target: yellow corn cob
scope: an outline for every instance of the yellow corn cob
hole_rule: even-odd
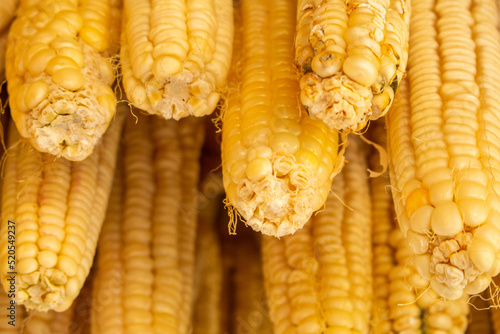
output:
[[[219,100],[219,93],[224,85],[229,67],[232,50],[233,26],[233,8],[231,0],[166,0],[158,1],[148,0],[142,1],[124,0],[124,28],[122,36],[121,59],[124,86],[128,97],[135,106],[152,114],[158,114],[168,119],[172,118],[177,119],[191,115],[200,116],[210,114],[215,108]]]
[[[7,43],[8,29],[4,29],[6,30],[0,31],[0,84],[2,84],[5,79],[5,56],[7,45]]]
[[[300,82],[301,88],[301,100],[311,117],[323,120],[331,129],[358,131],[370,120],[376,119],[386,114],[393,100],[396,89],[405,72],[408,54],[408,33],[410,13],[410,0],[359,0],[353,1],[331,0],[299,0],[297,16],[297,33],[295,39],[295,61],[302,74]]]
[[[241,4],[241,18],[238,29],[242,29],[242,45],[235,44],[235,52],[226,110],[223,115],[222,158],[223,176],[228,202],[253,229],[268,235],[283,236],[300,229],[314,212],[322,207],[326,199],[335,170],[341,159],[337,159],[338,133],[329,129],[320,121],[310,119],[299,105],[298,96],[299,87],[293,66],[292,51],[296,8],[293,1],[281,0],[243,0]],[[235,43],[241,38],[235,37]]]
[[[488,287],[492,277],[500,273],[500,230],[497,225],[500,214],[500,149],[496,137],[500,137],[498,96],[500,92],[500,67],[495,66],[500,62],[500,36],[497,30],[498,17],[495,0],[450,1],[446,0],[423,0],[412,3],[412,17],[410,31],[409,78],[411,95],[402,94],[402,101],[389,116],[388,130],[391,159],[393,194],[400,226],[418,260],[417,268],[420,274],[440,296],[450,299],[458,299],[464,292],[470,295],[479,293]]]
[[[469,308],[468,301],[468,297],[465,293],[458,300],[452,300],[444,301],[432,290],[426,290],[424,293],[420,294],[417,303],[423,310],[423,325],[422,329],[424,333],[435,334],[446,333],[457,334],[466,332],[468,321]]]
[[[471,301],[469,325],[467,329],[467,334],[485,334],[489,333],[494,334],[493,329],[489,307],[488,302],[486,298],[486,294],[483,292],[482,296],[477,296]]]
[[[18,0],[3,0],[0,4],[0,31],[5,31],[15,14],[18,4]]]
[[[221,304],[223,272],[221,253],[219,238],[217,234],[218,216],[222,212],[221,199],[223,192],[222,180],[214,174],[208,174],[203,181],[201,185],[201,197],[204,200],[197,203],[200,205],[200,211],[198,217],[198,227],[196,245],[195,286],[195,300],[193,314],[193,334],[216,334],[223,333],[221,330]]]
[[[334,180],[332,188],[333,193],[328,196],[325,210],[313,217],[311,221],[293,235],[279,239],[268,237],[263,237],[263,263],[266,291],[271,318],[276,334],[285,333],[369,333],[372,291],[370,205],[369,190],[365,171],[367,166],[360,145],[354,138],[347,149],[346,158],[349,162]]]
[[[6,58],[6,75],[8,82],[9,101],[13,118],[21,136],[28,139],[37,150],[50,153],[74,161],[82,160],[91,154],[95,146],[109,125],[116,109],[116,98],[110,85],[114,82],[115,75],[110,58],[118,45],[111,37],[118,35],[118,28],[110,25],[118,23],[120,0],[22,0],[9,34]]]
[[[15,304],[12,304],[12,300],[16,300],[13,298],[9,298],[8,294],[2,289],[0,289],[0,319],[1,317],[0,326],[0,333],[5,334],[20,334],[23,323],[25,317],[25,313],[24,308],[16,302]],[[9,307],[13,307],[14,315],[9,308]]]
[[[3,286],[7,290],[9,286],[7,279],[11,276],[10,272],[17,272],[15,278],[18,285],[16,296],[18,302],[23,304],[29,309],[63,311],[69,307],[78,294],[90,270],[101,225],[103,221],[116,159],[117,148],[123,117],[119,116],[112,124],[108,132],[89,158],[81,162],[71,162],[63,158],[58,158],[35,151],[26,140],[21,140],[12,122],[10,128],[2,198],[0,246],[1,277]],[[9,263],[8,250],[9,240],[14,241],[15,248],[16,264]],[[9,226],[15,226],[15,240],[9,237]],[[120,107],[128,110],[127,105]]]
[[[115,178],[109,207],[98,247],[99,251],[92,306],[92,333],[188,333],[192,304],[192,287],[185,287],[193,284],[192,272],[194,249],[194,235],[196,231],[196,207],[194,202],[196,191],[198,167],[196,167],[203,132],[196,119],[186,119],[179,122],[149,117],[140,117],[137,125],[134,117],[128,117],[124,133],[123,163]]]

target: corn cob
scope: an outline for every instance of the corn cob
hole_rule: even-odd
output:
[[[370,205],[368,184],[365,175],[366,165],[360,145],[354,138],[347,149],[346,158],[349,162],[334,180],[332,188],[333,193],[328,196],[325,210],[313,217],[311,221],[293,235],[285,237],[281,240],[264,236],[262,249],[265,284],[271,319],[276,334],[287,333],[369,333],[372,291]]]
[[[7,45],[8,28],[3,31],[0,30],[0,85],[4,83],[5,77],[5,56]]]
[[[393,194],[400,225],[415,255],[419,258],[417,268],[420,274],[440,296],[450,299],[458,299],[464,293],[475,295],[488,287],[492,277],[500,273],[500,229],[496,226],[500,213],[499,195],[500,187],[500,148],[495,138],[500,137],[500,129],[497,118],[500,111],[497,97],[500,93],[500,68],[496,67],[500,60],[500,37],[497,30],[498,16],[495,0],[450,1],[446,0],[424,0],[412,2],[412,17],[410,29],[409,76],[410,95],[402,94],[402,101],[389,116],[389,149],[391,156]]]
[[[483,293],[482,296],[478,296],[473,299],[471,303],[472,305],[470,308],[470,316],[469,325],[467,329],[467,334],[485,334],[489,333],[493,334],[493,328],[491,319],[491,315],[489,309],[488,301],[485,298],[487,294]]]
[[[329,129],[320,121],[310,119],[299,105],[298,98],[299,87],[293,65],[292,56],[295,5],[293,1],[282,0],[258,1],[242,0],[241,5],[241,19],[238,26],[242,31],[242,46],[238,45],[239,37],[235,38],[235,51],[226,109],[223,115],[222,155],[223,178],[228,202],[253,229],[267,235],[283,236],[292,233],[302,227],[314,211],[320,209],[325,201],[337,166],[343,160],[337,157],[338,143],[338,132]]]
[[[201,185],[201,196],[204,200],[199,202],[200,210],[198,217],[198,227],[196,245],[195,286],[195,300],[193,314],[193,334],[214,334],[223,333],[221,330],[221,304],[223,272],[221,252],[219,241],[216,228],[218,224],[218,216],[222,210],[221,203],[221,196],[223,192],[222,180],[213,174],[209,174],[203,181]]]
[[[103,220],[115,165],[117,148],[123,117],[118,117],[112,124],[107,134],[90,157],[82,162],[71,162],[63,158],[58,158],[35,151],[27,141],[20,139],[12,121],[10,128],[2,198],[0,245],[1,278],[4,289],[8,290],[9,284],[7,280],[12,275],[8,272],[17,272],[15,278],[18,285],[16,301],[23,304],[29,309],[63,311],[69,307],[78,294],[88,274],[92,263],[98,236]],[[9,264],[8,251],[9,240],[8,227],[15,225],[15,247],[16,265]]]
[[[422,329],[424,333],[435,334],[444,333],[457,334],[466,332],[468,321],[469,308],[468,301],[468,297],[465,293],[458,300],[450,300],[446,301],[441,299],[431,288],[420,294],[417,303],[423,310],[423,325]]]
[[[351,1],[329,0],[314,1],[310,0],[299,0],[297,15],[297,33],[295,39],[295,61],[302,75],[300,81],[302,102],[311,116],[322,120],[331,128],[340,130],[347,129],[353,131],[361,130],[369,120],[374,120],[386,114],[394,98],[395,91],[405,72],[408,55],[408,33],[410,13],[410,0],[378,0],[374,1],[364,0]]]
[[[134,117],[129,117],[126,124],[123,151],[123,163],[115,178],[111,198],[98,249],[99,254],[92,303],[92,333],[189,333],[188,323],[191,316],[192,300],[192,283],[192,260],[194,252],[194,235],[196,231],[196,206],[186,206],[194,203],[198,169],[195,165],[197,161],[203,132],[195,119],[186,119],[179,122],[149,117],[140,117],[136,125]]]
[[[117,43],[114,39],[118,34],[119,28],[110,26],[119,23],[117,18],[120,14],[120,0],[84,0],[77,2],[69,0],[22,0],[9,34],[6,58],[6,76],[8,81],[9,101],[13,118],[21,136],[28,139],[37,150],[50,153],[74,161],[79,161],[89,156],[110,123],[116,110],[116,99],[111,86],[115,77],[111,57],[116,50]]]
[[[125,90],[129,99],[135,106],[152,114],[158,114],[168,119],[179,119],[190,115],[201,116],[209,114],[214,110],[219,100],[219,94],[225,83],[232,53],[233,21],[232,14],[233,8],[231,0],[184,0],[146,1],[124,0],[124,28],[122,36],[121,62]]]

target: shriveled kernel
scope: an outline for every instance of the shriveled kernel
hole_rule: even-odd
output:
[[[488,241],[484,239],[478,238],[474,238],[471,242],[468,248],[469,257],[474,265],[482,272],[486,272],[490,270],[494,263],[496,256],[495,247]]]
[[[256,181],[261,179],[272,172],[272,167],[271,163],[268,159],[258,158],[249,162],[246,170],[246,174],[249,179],[252,180]]]
[[[167,79],[172,76],[178,73],[182,70],[182,66],[181,62],[177,59],[173,57],[167,56],[162,56],[155,60],[153,64],[152,71],[154,76],[161,79]]]
[[[57,263],[57,254],[50,250],[41,250],[43,251],[39,252],[37,257],[39,262],[42,267],[49,268],[53,268]]]
[[[488,204],[483,200],[470,198],[468,199],[464,199],[458,202],[458,206],[464,218],[465,225],[472,227],[476,227],[484,223],[488,216],[490,209]]]
[[[44,100],[46,99],[49,93],[49,88],[47,84],[41,81],[37,81],[30,84],[28,88],[24,97],[24,102],[27,108],[32,109],[34,108]]]
[[[38,268],[38,262],[33,258],[29,258],[18,261],[16,265],[17,272],[20,274],[28,274],[33,272],[37,270]]]
[[[423,188],[417,188],[410,193],[406,200],[405,206],[408,217],[411,218],[414,212],[420,208],[421,207],[426,205],[430,205],[429,194],[427,190]]]
[[[76,262],[71,258],[65,255],[60,255],[58,259],[57,266],[57,268],[63,271],[67,276],[72,277],[76,275],[78,267]]]
[[[436,206],[432,214],[431,221],[431,225],[433,232],[440,236],[451,237],[456,235],[463,230],[463,224],[461,215],[458,206],[453,202],[449,201],[447,202],[443,202]]]
[[[420,233],[425,233],[426,231],[430,231],[431,227],[431,218],[434,208],[429,205],[424,205],[417,209],[411,217],[410,220],[410,226],[413,231]]]
[[[442,202],[449,201],[453,200],[454,183],[450,180],[446,180],[434,184],[430,187],[429,192],[429,197],[430,201],[433,205],[437,205]]]
[[[277,153],[288,154],[295,154],[300,148],[300,142],[298,138],[292,134],[287,132],[279,132],[273,134],[269,140],[269,145],[272,150]]]
[[[75,91],[83,87],[84,81],[83,75],[81,74],[80,70],[73,68],[64,68],[57,70],[53,73],[52,77],[52,81],[56,84],[68,90]]]

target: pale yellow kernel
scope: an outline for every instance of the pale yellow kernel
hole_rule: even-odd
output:
[[[491,282],[491,278],[490,274],[483,274],[478,276],[464,288],[464,292],[470,295],[475,295],[480,293],[487,289]]]
[[[300,125],[294,120],[280,118],[276,118],[271,121],[271,128],[273,132],[288,132],[296,136],[300,134],[302,130]]]
[[[458,206],[453,202],[449,201],[447,202],[443,202],[436,206],[432,214],[431,221],[431,225],[433,232],[440,236],[446,236],[450,237],[454,236],[459,233],[463,230],[463,224],[461,215]]]
[[[72,59],[68,57],[59,55],[54,57],[48,62],[46,67],[46,71],[49,75],[53,75],[54,72],[60,69],[65,68],[73,68],[78,70],[80,69],[77,63]]]
[[[410,220],[410,226],[412,230],[418,233],[425,233],[431,229],[431,219],[432,213],[434,209],[431,205],[424,205],[417,209],[411,217]]]
[[[495,251],[498,252],[500,249],[500,231],[499,227],[493,224],[484,224],[478,228],[474,234],[474,238],[475,237],[487,240],[495,247]]]
[[[57,253],[60,251],[61,247],[61,240],[53,236],[48,235],[46,236],[41,236],[38,241],[38,245],[41,251],[42,250],[51,250]]]
[[[453,327],[453,321],[451,317],[445,313],[436,313],[432,314],[428,314],[426,320],[429,325],[433,328],[448,331]]]
[[[56,84],[66,89],[71,91],[75,91],[83,87],[84,81],[83,75],[81,74],[80,70],[73,68],[64,68],[57,70],[53,73],[52,77],[52,81]]]
[[[425,175],[422,180],[422,184],[428,189],[433,185],[441,182],[449,180],[449,181],[453,180],[450,169],[446,167],[441,167],[439,168],[433,169],[433,170],[425,174]]]
[[[192,114],[199,117],[207,114],[207,106],[204,100],[201,99],[195,96],[191,96],[187,102],[191,109]]]
[[[466,169],[459,171],[455,177],[456,180],[459,184],[463,182],[468,181],[479,183],[485,187],[487,187],[488,183],[488,177],[485,172],[481,169],[476,169],[472,168],[470,169]]]
[[[245,160],[239,160],[232,164],[229,174],[232,180],[237,183],[243,178],[246,172],[247,165],[247,161]]]
[[[57,254],[50,250],[43,250],[38,253],[38,261],[42,267],[49,268],[53,268],[57,263]]]
[[[481,184],[477,182],[469,181],[462,181],[457,184],[456,197],[457,201],[464,199],[473,198],[482,200],[486,201],[488,194],[486,187]]]
[[[326,163],[320,162],[316,173],[316,177],[319,181],[318,185],[319,184],[321,184],[324,182],[325,182],[329,181],[332,174],[332,170],[325,164]]]
[[[37,270],[38,268],[38,262],[33,258],[27,258],[17,262],[16,267],[18,273],[21,274],[28,274],[33,272]]]
[[[304,149],[308,150],[314,153],[317,157],[321,157],[323,154],[323,148],[321,143],[313,137],[307,134],[302,134],[304,135],[299,136],[300,146],[303,150]]]
[[[421,254],[420,255],[416,255],[413,259],[415,267],[422,278],[427,279],[425,280],[430,280],[430,275],[431,255],[429,254]]]
[[[65,232],[63,228],[60,226],[53,224],[44,224],[40,226],[39,232],[41,236],[53,236],[57,238],[59,240],[63,240],[65,236]]]
[[[458,206],[464,218],[465,225],[472,227],[477,227],[485,222],[489,214],[490,209],[488,204],[483,200],[471,198],[469,199],[464,199],[458,202]]]
[[[420,234],[412,231],[413,230],[409,230],[406,237],[407,239],[408,244],[412,250],[414,254],[422,254],[426,252],[428,248],[428,246],[430,239],[425,235]]]
[[[273,155],[273,150],[270,148],[266,146],[257,146],[259,147],[249,148],[247,157],[248,161],[251,161],[257,158],[260,158],[271,159]]]
[[[274,153],[286,154],[290,154],[292,155],[296,153],[299,149],[301,144],[298,138],[292,134],[287,132],[279,132],[272,135],[269,140],[269,145],[271,149]]]
[[[106,117],[107,115],[107,121],[109,122],[115,113],[116,109],[116,100],[114,95],[106,94],[102,94],[104,95],[100,95],[96,98],[100,106],[104,108],[105,112],[107,112]]]
[[[24,243],[35,243],[38,241],[39,235],[36,231],[32,230],[25,230],[27,231],[20,232],[16,237],[16,244],[19,245],[23,244]]]
[[[272,167],[271,163],[268,159],[258,158],[254,160],[249,162],[246,169],[246,174],[249,179],[255,181],[257,181],[272,173]]]
[[[405,210],[407,215],[410,219],[416,210],[423,206],[427,206],[430,205],[429,193],[426,189],[422,188],[416,188],[410,193],[406,200],[405,206]]]
[[[55,50],[57,51],[57,55],[62,56],[64,56],[70,58],[76,63],[77,63],[78,67],[81,68],[84,66],[84,62],[83,55],[80,50],[72,48],[73,47],[65,47]]]
[[[405,237],[407,233],[410,228],[410,221],[406,213],[402,212],[404,213],[398,218],[399,225],[401,230],[404,236],[405,234]]]
[[[41,81],[37,81],[30,84],[26,91],[24,98],[24,102],[27,108],[32,109],[39,105],[43,101],[46,99],[49,93],[49,89],[47,84]]]
[[[317,156],[312,152],[308,150],[302,149],[301,149],[294,155],[297,157],[297,161],[301,164],[302,164],[312,173],[316,173],[318,168],[319,168],[319,160]]]
[[[345,60],[343,64],[343,72],[350,78],[360,84],[367,87],[371,86],[376,80],[378,76],[379,72],[379,65],[371,58],[364,57],[363,55],[353,54],[355,55],[349,55]]]
[[[469,256],[472,262],[480,272],[486,272],[491,269],[494,263],[496,256],[495,247],[488,241],[484,239],[477,238],[473,238],[468,248]]]
[[[182,70],[182,63],[177,59],[173,57],[167,56],[162,56],[156,59],[152,65],[152,71],[154,76],[161,79],[167,79],[172,76],[178,73]]]
[[[31,75],[34,76],[38,75],[43,72],[44,72],[47,65],[52,58],[56,56],[56,55],[55,51],[51,49],[45,48],[46,49],[42,49],[34,54],[31,58],[28,65],[28,69]]]
[[[207,108],[206,114],[209,114],[213,112],[217,106],[218,103],[220,99],[220,94],[216,92],[212,92],[207,98],[206,102]]]
[[[33,37],[33,40],[37,41],[37,43],[46,44],[50,44],[57,36],[56,32],[46,29],[41,29],[43,30],[39,30]]]
[[[314,72],[320,76],[324,78],[331,76],[339,72],[342,68],[345,58],[345,52],[343,48],[336,46],[335,50],[330,48],[335,47],[333,44],[329,49],[319,52],[313,58],[311,62],[311,67]]]
[[[430,284],[431,288],[440,296],[446,299],[451,300],[456,300],[460,298],[463,294],[463,290],[459,289],[451,288],[443,284],[438,282],[434,279],[431,279]],[[437,298],[433,298],[434,302]]]
[[[65,20],[66,21],[73,27],[75,31],[79,31],[81,28],[83,24],[83,18],[81,14],[74,10],[63,10],[58,12],[55,16],[56,18]]]
[[[453,197],[454,185],[453,181],[449,180],[445,180],[434,184],[430,187],[429,192],[429,198],[431,203],[435,206],[442,202],[447,201],[453,201]]]
[[[27,243],[20,245],[17,249],[17,259],[19,260],[27,258],[34,258],[37,256],[38,252],[38,248],[35,243]]]
[[[78,261],[81,259],[82,254],[78,247],[71,243],[65,242],[62,247],[61,252],[62,255],[66,255]]]
[[[100,52],[103,52],[107,50],[109,46],[108,39],[104,34],[104,32],[99,30],[94,27],[87,25],[85,25],[81,30],[79,34],[80,38],[85,42]]]
[[[76,28],[65,20],[66,19],[60,18],[54,18],[47,26],[47,28],[51,30],[56,32],[60,36],[68,37],[72,37],[76,36],[77,32],[78,32]]]
[[[65,255],[60,255],[58,259],[57,266],[57,268],[63,271],[68,277],[72,277],[76,275],[78,267],[77,263],[71,258]]]

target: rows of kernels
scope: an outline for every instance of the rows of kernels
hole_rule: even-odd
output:
[[[349,278],[351,285],[350,291],[353,299],[353,315],[355,328],[362,333],[368,333],[369,327],[372,298],[372,269],[371,208],[370,195],[368,183],[364,174],[367,169],[367,162],[364,156],[364,152],[360,142],[354,136],[349,143],[351,147],[347,150],[346,158],[349,162],[345,169],[344,177],[347,188],[344,199],[346,206],[353,210],[345,210],[344,221],[342,226],[343,242],[346,248],[346,257],[349,274]]]
[[[205,1],[187,0],[177,1],[167,0],[148,3],[130,0],[125,2],[126,14],[125,32],[122,37],[122,62],[125,89],[134,105],[152,114],[160,114],[164,117],[177,119],[190,115],[201,116],[211,113],[215,108],[219,99],[218,90],[222,88],[229,66],[233,30],[232,23],[232,8],[230,0],[215,0]]]
[[[420,297],[416,302],[424,309],[423,316],[423,330],[430,333],[441,332],[439,331],[450,333],[465,333],[469,322],[468,317],[469,311],[468,296],[465,294],[457,300],[451,301],[443,301],[433,290],[428,290],[421,293]]]
[[[350,282],[346,256],[346,250],[342,239],[343,235],[342,228],[345,209],[343,203],[345,189],[344,188],[344,179],[343,175],[338,175],[332,185],[332,193],[328,196],[325,209],[319,214],[313,218],[310,224],[312,223],[313,245],[318,263],[318,273],[320,278],[318,284],[318,292],[322,311],[327,330],[336,331],[344,330],[347,331],[353,330],[354,326],[354,318],[351,313],[353,310],[353,305],[350,292]]]
[[[35,311],[28,313],[28,319],[23,328],[23,333],[30,334],[64,334],[69,332],[73,326],[72,320],[76,306],[74,303],[71,308],[63,312],[56,312],[52,310],[47,312]]]
[[[186,334],[189,330],[193,301],[194,262],[197,219],[197,206],[193,206],[194,200],[197,197],[200,167],[199,160],[204,137],[203,124],[201,120],[194,118],[188,118],[180,121],[178,127],[178,135],[180,138],[180,148],[182,152],[181,175],[182,200],[178,214],[180,239],[178,237],[179,257],[179,265],[180,271],[183,277],[181,294],[182,298],[180,309],[180,318],[179,331]],[[174,120],[170,122],[175,124]]]

